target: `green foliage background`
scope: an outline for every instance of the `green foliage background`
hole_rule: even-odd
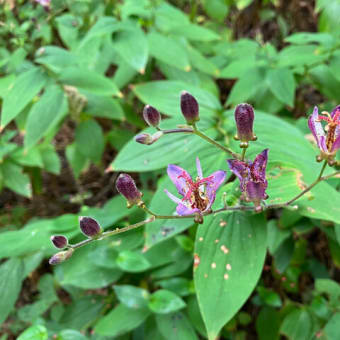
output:
[[[52,0],[48,11],[33,0],[2,0],[0,10],[0,96],[1,100],[0,171],[0,339],[39,340],[54,338],[60,340],[161,339],[281,339],[339,339],[340,315],[340,198],[338,177],[322,183],[297,202],[298,210],[286,209],[256,215],[249,213],[226,213],[207,217],[199,227],[190,220],[159,220],[138,229],[78,249],[69,261],[52,268],[46,262],[55,251],[49,240],[52,234],[64,234],[74,243],[83,239],[78,226],[78,215],[95,217],[104,229],[123,227],[143,220],[145,213],[135,208],[128,210],[125,202],[114,189],[115,178],[122,171],[132,173],[151,211],[171,216],[175,207],[163,190],[175,191],[165,172],[168,163],[177,163],[195,176],[195,158],[199,156],[205,175],[219,169],[228,171],[225,154],[193,135],[167,135],[151,146],[137,144],[133,138],[139,131],[152,132],[140,117],[144,104],[155,106],[163,115],[162,128],[172,128],[184,122],[179,105],[180,92],[186,89],[196,97],[200,106],[199,128],[211,137],[236,150],[233,107],[241,102],[250,102],[256,110],[255,131],[259,140],[251,144],[247,157],[251,159],[265,148],[269,148],[268,181],[269,203],[281,203],[292,197],[317,177],[321,165],[315,162],[317,150],[311,141],[306,118],[316,104],[320,110],[330,110],[339,103],[340,67],[339,0],[296,1],[264,0],[203,0],[199,1],[127,0]],[[214,207],[223,207],[222,194],[226,191],[228,204],[235,204],[240,195],[237,182],[232,182],[220,188]],[[201,261],[193,270],[194,253]]]

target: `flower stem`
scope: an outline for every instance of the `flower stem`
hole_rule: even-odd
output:
[[[172,129],[164,130],[159,130],[161,131],[165,134],[178,133],[194,133],[194,130],[191,128],[180,128],[176,129]]]
[[[236,158],[240,157],[230,149],[222,145],[209,137],[197,129],[196,125],[193,125],[194,130],[193,131],[194,134],[200,137],[208,142],[213,145],[225,152],[231,155],[232,157]]]
[[[90,238],[73,245],[69,245],[71,249],[75,249],[97,240],[101,240],[108,237],[122,233],[123,233],[130,230],[138,228],[146,224],[154,221],[156,217],[152,216],[147,219],[132,225],[122,228],[117,228],[113,230],[102,233],[98,238]]]
[[[190,218],[194,218],[194,215],[188,215],[184,216],[178,215],[160,215],[156,214],[146,207],[145,204],[141,204],[143,205],[138,206],[149,214],[151,215],[156,219],[177,219]]]
[[[247,149],[248,148],[243,148],[241,157],[241,161],[244,161]]]

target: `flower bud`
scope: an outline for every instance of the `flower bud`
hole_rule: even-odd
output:
[[[237,134],[236,139],[240,140],[243,144],[242,143],[242,147],[247,147],[246,143],[252,140],[256,140],[256,136],[253,133],[254,111],[252,106],[246,103],[245,103],[237,105],[235,111],[235,118],[237,129]]]
[[[146,105],[144,108],[143,113],[143,117],[145,121],[149,126],[154,127],[158,127],[159,124],[161,119],[161,116],[157,109],[149,105]]]
[[[95,237],[101,234],[102,231],[100,226],[98,222],[94,219],[90,217],[85,217],[81,216],[80,218],[79,216],[79,222],[80,228],[83,234],[88,237],[91,238]]]
[[[119,192],[127,199],[128,203],[128,207],[130,207],[135,204],[141,201],[141,199],[142,193],[138,190],[134,181],[128,174],[122,173],[118,178],[116,182],[116,187],[118,191]]]
[[[60,249],[65,248],[68,244],[68,240],[65,236],[61,235],[54,235],[50,237],[51,241],[55,247]]]
[[[153,143],[153,139],[151,135],[146,133],[142,133],[135,136],[135,141],[141,144],[150,145]]]
[[[49,260],[49,264],[51,265],[55,265],[65,261],[71,257],[73,253],[74,249],[71,248],[65,251],[60,252],[52,256]]]
[[[184,90],[181,94],[180,105],[181,103],[181,109],[182,113],[186,120],[188,124],[192,124],[191,125],[197,121],[199,121],[199,107],[198,103],[194,97],[192,95],[185,91]]]

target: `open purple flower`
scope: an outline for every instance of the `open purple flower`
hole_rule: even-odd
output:
[[[320,150],[320,154],[317,159],[319,161],[324,160],[328,160],[331,164],[337,151],[340,147],[340,105],[338,105],[331,113],[323,112],[319,115],[317,106],[314,108],[313,112],[308,121],[308,125],[316,141],[317,145]],[[326,134],[321,123],[322,120],[326,122],[328,130]]]
[[[197,157],[196,160],[197,173],[198,175],[194,182],[188,172],[180,167],[172,164],[168,165],[167,174],[175,185],[179,194],[183,196],[181,200],[166,190],[164,190],[170,199],[177,203],[177,207],[176,210],[179,216],[190,215],[196,213],[202,213],[209,211],[216,197],[216,191],[223,183],[226,176],[225,172],[220,170],[213,173],[210,176],[203,178],[202,170],[199,159]]]
[[[266,178],[266,169],[268,157],[268,149],[264,149],[260,154],[258,154],[253,162],[249,161],[243,161],[235,159],[227,160],[229,166],[231,171],[239,178],[240,182],[240,188],[243,194],[242,197],[244,200],[249,201],[254,203],[256,211],[262,211],[261,201],[269,198],[265,191],[268,185]]]

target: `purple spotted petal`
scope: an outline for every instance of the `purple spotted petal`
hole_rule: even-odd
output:
[[[224,183],[226,177],[226,173],[224,171],[220,170],[219,170],[210,175],[209,177],[213,177],[211,182],[207,182],[206,187],[206,195],[209,201],[209,208],[208,206],[206,210],[208,210],[211,206],[215,200],[216,196],[216,192],[220,186]]]
[[[266,149],[261,152],[261,153],[257,155],[252,165],[253,172],[254,170],[258,176],[259,175],[262,180],[264,181],[266,176],[266,169],[268,158],[268,153],[269,149]]]
[[[178,177],[184,174],[186,177],[191,179],[191,177],[187,171],[180,167],[172,164],[169,164],[167,170],[168,175],[177,188],[179,194],[183,196],[185,195],[186,181],[183,177]]]
[[[326,143],[326,138],[325,136],[321,136],[320,139],[320,144],[319,146],[320,150],[324,152],[324,153],[328,153],[328,149]]]
[[[318,109],[319,108],[315,107],[311,116],[309,117],[308,122],[309,129],[310,129],[316,141],[319,148],[321,148],[320,145],[320,138],[325,136],[325,133],[321,123],[319,120],[318,115]]]
[[[177,214],[181,216],[190,215],[200,211],[199,209],[195,208],[188,207],[181,203],[178,205],[176,209]]]
[[[199,158],[197,156],[196,161],[196,165],[198,177],[201,179],[203,178],[203,175],[201,166]]]
[[[340,105],[339,105],[335,107],[331,113],[332,119],[333,117],[336,113],[337,112],[339,112],[340,110]],[[335,132],[335,138],[337,138],[340,134],[340,125],[339,123],[336,127]]]
[[[333,118],[333,116],[337,113],[335,112],[340,111],[340,105],[337,106],[333,109],[331,113],[331,117]]]
[[[164,191],[169,198],[174,202],[177,204],[181,204],[182,202],[183,201],[172,194],[166,189],[164,189]]]
[[[229,159],[231,160],[227,160],[227,162],[231,171],[238,177],[241,182],[245,177],[249,176],[248,175],[248,165],[244,162],[239,160],[233,159]]]
[[[267,196],[265,192],[266,186],[264,183],[258,182],[258,183],[251,181],[249,181],[246,185],[246,193],[249,200],[254,201],[261,201],[261,200],[266,198]]]
[[[331,152],[334,153],[332,152],[337,152],[338,149],[340,149],[340,135],[339,135],[334,142],[332,146]]]

